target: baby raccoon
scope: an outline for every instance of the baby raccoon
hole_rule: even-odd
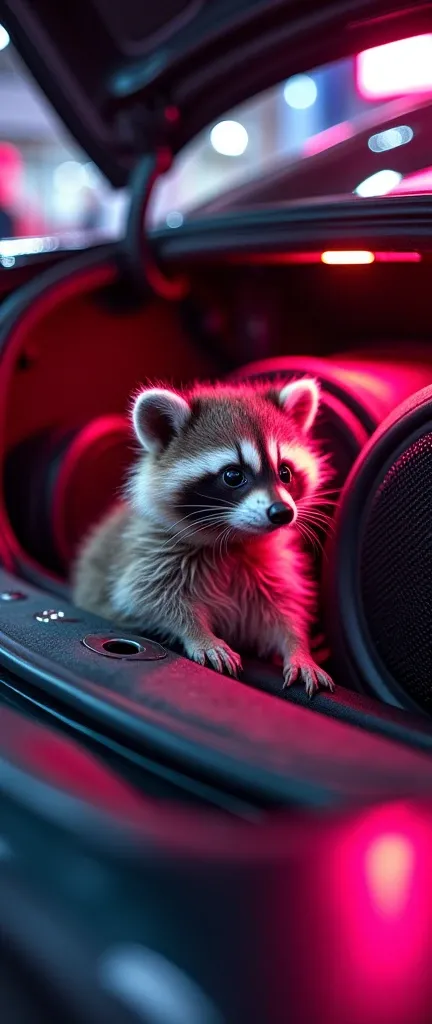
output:
[[[304,379],[278,385],[197,386],[184,394],[162,387],[146,387],[135,398],[132,412],[133,428],[142,450],[127,486],[124,499],[92,533],[81,550],[74,572],[74,598],[76,605],[144,633],[158,632],[167,643],[180,641],[188,658],[236,676],[242,666],[236,647],[254,650],[259,657],[282,656],[285,686],[301,680],[310,696],[321,686],[333,689],[332,679],[313,662],[308,643],[308,628],[313,612],[314,593],[302,540],[314,522],[313,506],[328,475],[326,457],[320,454],[310,435],[319,405],[318,386],[312,379]]]

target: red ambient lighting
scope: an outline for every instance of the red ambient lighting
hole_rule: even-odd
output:
[[[405,252],[391,251],[386,252],[375,252],[375,260],[378,262],[401,262],[405,263],[410,262],[420,262],[422,258],[420,252],[410,251]]]
[[[427,982],[430,959],[431,884],[430,880],[431,820],[426,812],[408,805],[394,803],[364,813],[347,829],[341,842],[335,846],[332,900],[337,914],[338,952],[339,956],[337,977],[338,997],[349,1010],[344,1017],[352,1024],[363,1024],[367,1021],[378,1021],[382,1024],[406,1024],[428,1019],[429,1003],[426,1013]],[[326,878],[331,892],[331,879]]]
[[[417,172],[405,175],[396,187],[392,189],[391,195],[418,194],[427,194],[432,192],[432,166]]]
[[[376,262],[397,263],[419,263],[423,257],[418,251],[398,251],[394,250],[373,252],[368,250],[327,250],[322,252],[317,251],[303,252],[283,252],[244,254],[233,254],[228,257],[229,262],[234,264],[263,265],[300,265],[321,263],[334,266],[353,265],[369,265]]]
[[[374,262],[388,262],[397,263],[420,262],[422,258],[420,252],[410,251],[381,251],[373,252],[364,250],[343,251],[326,251],[321,254],[321,262],[330,265],[353,265],[370,264]]]

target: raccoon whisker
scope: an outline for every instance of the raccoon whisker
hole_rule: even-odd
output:
[[[314,527],[315,524],[308,524],[308,528],[311,533],[314,537],[315,541],[315,550],[318,557],[322,556],[323,558],[327,560],[328,556],[325,546],[325,539],[323,539],[321,535],[317,535],[315,532]],[[318,525],[318,529],[320,528]]]
[[[311,540],[310,535],[306,532],[304,527],[302,523],[297,519],[296,523],[296,527],[299,533],[303,540],[310,544]]]
[[[179,509],[188,508],[194,509],[197,511],[207,511],[205,510],[214,511],[219,511],[221,510],[219,506],[211,505],[208,506],[204,505],[180,504],[176,504],[175,508]],[[231,501],[230,503],[222,505],[222,510],[225,506],[228,510],[229,509],[236,506]],[[220,499],[214,499],[219,500]]]
[[[333,508],[338,506],[339,502],[336,500],[322,499],[318,496],[312,494],[311,496],[299,499],[298,504],[304,507],[321,508]]]
[[[306,517],[304,518],[316,519],[326,523],[334,525],[334,521],[333,517],[317,509],[299,509],[299,515]]]
[[[322,515],[314,512],[310,512],[306,513],[302,510],[299,514],[299,518],[300,520],[315,526],[320,527],[325,531],[329,530],[330,531],[335,532],[335,525],[331,518]]]
[[[299,509],[299,515],[307,518],[320,520],[322,522],[334,525],[334,517],[326,513],[319,509],[310,508],[312,509]]]
[[[222,514],[223,510],[218,508],[214,510],[214,506],[201,506],[196,508],[191,512],[183,516],[178,520],[171,525],[174,526],[195,515],[201,515],[204,513],[213,513],[218,515]],[[183,506],[180,506],[176,506],[177,509]],[[192,507],[190,506],[184,506],[185,507]],[[227,512],[229,511],[227,508]]]
[[[336,489],[315,490],[311,495],[306,495],[300,500],[307,501],[315,501],[318,499],[336,499],[340,492],[341,488],[334,488]]]
[[[227,528],[225,528],[222,532],[218,538],[217,545],[220,559],[222,560],[223,556],[223,541]]]
[[[223,498],[219,498],[215,497],[214,500],[227,507],[236,507],[236,503],[232,502],[227,499]],[[196,492],[198,496],[205,498],[208,496],[200,492]]]
[[[308,535],[310,538],[312,546],[317,555],[326,558],[328,557],[325,545],[325,536],[317,535],[312,525],[303,523],[302,525],[304,530],[306,530]]]
[[[333,487],[331,488],[323,488],[317,489],[316,493],[320,495],[336,495],[340,493],[341,489],[341,487]]]
[[[198,514],[202,515],[203,512],[207,512],[210,513],[215,511],[210,507],[207,509],[202,507],[193,512],[183,516],[179,519],[170,525],[170,529],[174,530],[175,527],[180,525],[193,515]],[[220,510],[217,510],[218,515]],[[194,525],[191,523],[187,525]],[[197,521],[195,519],[195,524]]]
[[[175,543],[178,543],[182,537],[189,533],[192,527],[195,533],[197,533],[209,526],[215,527],[216,526],[221,526],[225,525],[227,521],[226,517],[222,517],[221,514],[205,517],[201,519],[188,524],[184,530],[179,531],[175,531],[162,547],[166,546],[168,544],[172,543],[174,536],[176,539]]]
[[[187,540],[184,535],[185,535],[186,531],[184,531],[178,535],[173,535],[170,540],[170,545],[172,549],[176,548],[179,545],[183,544],[187,545]],[[199,526],[194,532],[194,536],[202,532],[206,529],[206,524]],[[212,526],[217,526],[222,524],[212,524]]]
[[[318,508],[327,507],[338,507],[340,501],[336,500],[331,500],[326,498],[322,498],[318,495],[314,494],[314,495],[308,498],[300,499],[297,504],[302,507],[320,507]]]
[[[318,529],[322,529],[331,525],[334,526],[331,520],[329,524],[328,519],[322,520],[319,518],[308,512],[303,511],[298,513],[298,522],[303,522],[311,528]]]
[[[224,531],[223,539],[224,539],[225,550],[226,556],[228,553],[228,547],[231,537],[233,537],[235,532],[231,526],[230,526]]]
[[[220,556],[222,560],[223,557],[223,551],[224,541],[229,531],[229,530],[228,526],[222,533],[219,540],[218,546],[220,551]]]
[[[321,509],[323,508],[312,506],[303,506],[298,503],[297,507],[299,516],[319,518],[324,522],[329,522],[334,523],[334,515],[326,512]]]
[[[195,515],[203,516],[205,514],[210,516],[214,514],[215,515],[227,514],[230,512],[230,508],[225,510],[220,508],[214,508],[214,506],[201,506],[196,508],[191,512],[183,515],[177,522],[182,522],[182,521],[190,518]]]
[[[175,535],[179,536],[190,531],[191,528],[195,529],[199,526],[212,525],[224,525],[227,521],[226,516],[218,515],[209,515],[188,523],[183,531],[174,531]]]
[[[214,511],[214,509],[210,507],[205,507],[201,506],[186,515],[182,515],[181,518],[172,524],[170,525],[175,526],[194,515],[198,514],[202,515],[205,512],[209,512],[209,513]],[[175,506],[178,508],[181,506]]]
[[[322,549],[322,547],[319,543],[317,537],[311,528],[304,523],[297,520],[296,524],[299,531],[305,540],[309,542],[315,555],[319,556]]]
[[[225,548],[225,554],[228,555],[228,547],[230,536],[233,532],[231,527],[229,527],[222,533],[221,544],[221,558],[223,553],[223,545]]]

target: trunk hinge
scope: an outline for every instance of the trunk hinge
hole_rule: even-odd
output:
[[[185,276],[173,278],[168,277],[158,264],[148,234],[146,219],[149,201],[155,184],[159,177],[170,169],[172,162],[172,152],[169,144],[158,144],[152,152],[147,152],[139,161],[131,176],[130,183],[130,196],[123,250],[124,258],[129,275],[140,289],[148,285],[156,295],[172,301],[182,299],[189,291],[189,282]],[[179,118],[175,108],[168,106],[164,110],[163,119],[166,129]],[[167,129],[165,138],[170,134]]]

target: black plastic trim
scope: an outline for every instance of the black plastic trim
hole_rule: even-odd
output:
[[[0,665],[45,694],[45,701],[63,705],[67,717],[83,721],[121,743],[245,799],[306,807],[350,806],[377,798],[432,793],[432,763],[426,753],[431,749],[432,735],[410,718],[405,734],[390,735],[395,726],[386,724],[384,705],[381,731],[378,711],[371,726],[376,735],[357,727],[355,711],[350,710],[349,694],[341,688],[335,698],[324,694],[306,708],[289,699],[279,700],[170,653],[163,662],[118,661],[100,658],[85,649],[80,641],[86,633],[107,627],[103,620],[86,614],[63,601],[64,620],[41,625],[33,616],[51,600],[42,591],[26,586],[28,601],[0,606]],[[0,570],[0,584],[3,589],[14,589],[16,579]],[[273,693],[282,692],[282,677],[273,671]],[[394,744],[391,773],[385,766],[389,753],[388,743]],[[325,716],[319,713],[326,699],[330,701]],[[265,678],[266,666],[259,667]]]
[[[369,200],[346,199],[290,205],[283,207],[254,209],[187,220],[177,229],[160,229],[152,232],[151,237],[160,260],[165,261],[215,259],[225,256],[250,253],[257,249],[260,253],[286,251],[326,249],[332,246],[377,249],[386,245],[392,248],[417,249],[432,241],[432,200],[423,196],[414,196],[407,199],[394,198]]]

